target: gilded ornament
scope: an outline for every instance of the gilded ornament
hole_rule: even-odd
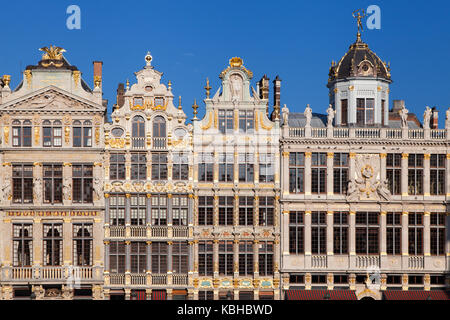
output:
[[[213,111],[211,111],[213,110],[209,111],[208,116],[209,114],[208,119],[208,123],[204,126],[199,127],[203,130],[206,130],[210,128],[212,124],[213,116]]]
[[[73,78],[74,82],[76,88],[77,87],[80,79],[80,75],[81,75],[80,71],[76,70],[74,70],[72,76],[73,74]]]
[[[31,70],[25,70],[24,73],[27,83],[28,87],[32,86],[31,85],[31,81],[32,75]]]

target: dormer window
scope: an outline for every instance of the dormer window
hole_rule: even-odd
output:
[[[361,62],[358,67],[358,75],[361,76],[369,76],[373,75],[373,68],[370,62],[366,60],[365,60]]]
[[[357,125],[373,125],[374,123],[374,106],[375,102],[374,98],[357,98],[357,116],[356,114],[357,121]]]

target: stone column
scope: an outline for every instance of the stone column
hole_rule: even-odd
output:
[[[131,236],[131,219],[130,204],[130,200],[131,194],[127,193],[125,199],[125,236],[126,238],[130,238]]]
[[[173,259],[172,255],[173,249],[173,244],[172,240],[167,242],[168,246],[168,264],[167,279],[167,283],[168,285],[172,285],[173,281],[172,282],[173,276]]]
[[[401,187],[402,197],[408,196],[408,158],[409,154],[407,153],[402,153],[401,168]]]
[[[152,268],[151,265],[151,247],[152,241],[146,241],[147,246],[146,247],[147,258],[146,259],[147,269],[146,267],[147,273],[147,274],[151,273]]]
[[[334,183],[334,176],[333,172],[334,162],[334,153],[332,152],[328,152],[327,155],[327,175],[326,186],[327,194],[328,196],[333,195],[334,191],[333,185]]]
[[[430,154],[424,154],[424,163],[423,182],[423,187],[424,197],[429,197],[430,195]]]
[[[194,264],[193,269],[195,276],[198,276],[198,257],[199,243],[198,245],[199,240],[196,239],[193,241],[194,245]]]
[[[380,264],[382,269],[384,269],[385,264],[387,255],[387,236],[386,238],[387,232],[387,222],[386,211],[382,210],[380,214],[380,243],[380,257],[381,261]]]
[[[259,197],[260,196],[256,195],[254,197],[254,205],[253,218],[253,222],[254,226],[258,226],[259,224]]]
[[[305,211],[304,224],[304,239],[305,243],[304,247],[305,251],[305,269],[307,269],[311,268],[311,211]]]
[[[256,279],[259,275],[259,250],[258,246],[259,244],[259,240],[256,240],[255,238],[253,247],[254,263],[254,277],[256,277]]]
[[[110,271],[110,263],[109,259],[110,247],[110,242],[108,241],[104,241],[104,271],[109,273]]]
[[[216,193],[216,195],[214,195],[214,201],[213,218],[213,222],[214,226],[218,226],[219,222],[219,208],[218,210],[219,202],[219,197]]]
[[[219,274],[219,241],[218,239],[214,239],[213,242],[213,267],[214,277],[217,277]]]
[[[289,193],[289,152],[287,151],[283,151],[282,154],[281,166],[281,170],[282,174],[281,175],[281,190],[283,190],[283,196],[288,195]]]
[[[234,177],[233,182],[236,184],[240,183],[239,182],[239,156],[238,152],[235,151],[234,154],[234,158],[233,173]]]
[[[423,250],[425,258],[425,261],[427,260],[428,260],[431,255],[430,236],[430,214],[429,210],[424,212],[423,220],[423,224],[424,228],[423,233]],[[425,264],[425,269],[427,265],[426,261]],[[447,232],[448,234],[448,229]]]
[[[277,277],[277,278],[279,277],[280,267],[280,260],[281,262],[280,255],[280,241],[279,236],[276,236],[274,242],[274,278]]]
[[[93,244],[94,248],[93,255],[93,262],[94,268],[95,278],[100,280],[101,276],[103,257],[105,257],[104,249],[105,247],[103,243],[104,236],[103,225],[103,219],[99,218],[94,218],[93,229]]]
[[[283,210],[282,213],[281,234],[281,238],[282,254],[284,256],[289,256],[290,252],[289,251],[289,210]]]
[[[172,194],[168,194],[167,197],[167,218],[168,234],[168,238],[172,238],[173,236],[173,225],[172,206]]]
[[[214,152],[214,156],[213,173],[213,180],[214,184],[216,184],[218,183],[219,167],[218,161],[219,159],[219,154],[218,152]]]
[[[129,241],[125,241],[125,252],[126,256],[125,265],[125,273],[127,274],[131,273],[131,255],[130,257],[131,251],[131,242]]]
[[[386,160],[387,154],[385,153],[380,153],[380,179],[382,182],[386,180]]]
[[[233,242],[233,260],[234,276],[235,278],[239,276],[239,239],[234,239]]]
[[[402,268],[408,269],[408,263],[407,259],[409,255],[408,248],[408,212],[404,211],[402,213],[402,221],[401,219],[402,224],[401,239],[402,264]],[[404,260],[403,257],[407,257]]]
[[[34,222],[33,227],[33,250],[34,248],[33,257],[33,264],[35,267],[39,267],[39,266],[44,264],[43,257],[43,250],[42,252],[43,246],[43,228],[42,219],[40,218],[34,218],[33,221]],[[8,235],[7,234],[3,235],[3,236],[7,237]],[[7,238],[11,239],[11,236]],[[10,229],[12,228],[7,228]]]
[[[71,218],[66,217],[62,220],[64,221],[63,226],[63,258],[64,266],[68,267],[76,263],[74,262],[76,261],[72,261],[72,231],[73,233],[72,227]]]
[[[239,224],[239,198],[238,194],[235,194],[234,196],[234,200],[233,217],[233,224],[234,226],[238,226]]]
[[[356,250],[356,233],[355,224],[356,212],[354,211],[350,211],[349,214],[349,242],[350,268],[352,268],[355,266]]]
[[[2,278],[2,280],[7,280],[3,277],[5,277],[3,267],[9,267],[13,265],[13,257],[11,256],[13,243],[12,238],[13,238],[12,229],[11,218],[2,219],[0,223],[0,229],[2,232],[2,242],[0,248],[2,248],[3,252],[1,259],[2,265],[0,269],[0,275]],[[35,242],[36,235],[36,231],[33,227],[33,245],[36,253],[36,247],[41,246],[41,242]],[[9,272],[9,277],[11,277],[11,272]],[[42,230],[39,234],[42,235]],[[34,255],[32,259],[35,259]],[[0,289],[1,292],[1,286]]]
[[[311,152],[305,152],[305,197],[307,196],[311,196]]]
[[[356,166],[355,163],[356,153],[352,152],[350,152],[349,155],[349,163],[348,174],[348,178],[350,181],[354,179],[355,175]]]
[[[333,237],[333,227],[334,223],[333,218],[333,211],[327,211],[326,222],[327,223],[326,228],[326,249],[327,255],[332,255],[334,254]]]
[[[38,162],[34,162],[33,173],[33,203],[35,206],[39,206],[43,203],[44,195],[44,190],[43,171],[43,167],[42,163]]]

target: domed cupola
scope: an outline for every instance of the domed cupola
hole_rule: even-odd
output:
[[[333,61],[329,70],[329,76],[327,86],[329,89],[330,103],[336,112],[335,123],[338,126],[356,126],[360,127],[371,126],[379,127],[388,125],[389,101],[389,86],[392,82],[389,65],[378,57],[361,38],[362,27],[360,17],[358,20],[358,29],[357,38],[355,42],[351,44],[347,52],[340,60],[337,64]]]

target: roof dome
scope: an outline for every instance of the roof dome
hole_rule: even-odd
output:
[[[358,77],[381,78],[391,81],[390,66],[381,60],[374,52],[369,49],[368,45],[361,40],[360,32],[358,33],[356,42],[350,45],[349,49],[337,64],[333,60],[329,73],[329,82],[330,82],[340,79],[345,79],[351,77]]]

